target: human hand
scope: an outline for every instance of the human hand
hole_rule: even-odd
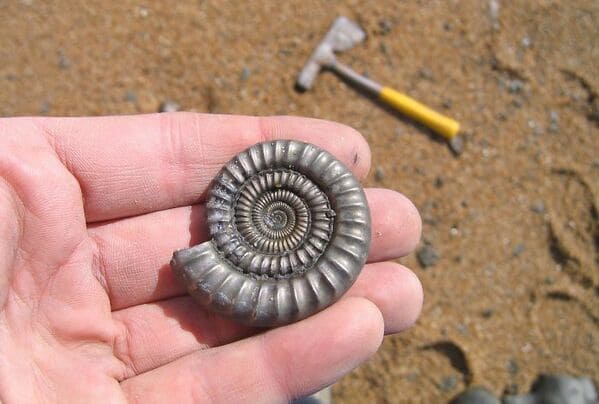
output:
[[[354,130],[336,123],[302,118],[282,117],[263,118],[176,113],[126,117],[70,118],[12,118],[0,120],[0,401],[5,402],[280,402],[309,394],[330,384],[371,356],[379,347],[383,334],[400,332],[416,322],[422,303],[422,287],[413,272],[391,260],[412,252],[419,240],[422,222],[411,201],[391,190],[366,189],[372,216],[372,243],[368,262],[355,284],[338,303],[303,321],[261,333],[211,314],[198,306],[175,279],[168,264],[173,251],[207,240],[203,201],[208,184],[227,160],[252,144],[269,139],[292,138],[313,143],[333,153],[360,178],[369,170],[370,152],[364,139]]]

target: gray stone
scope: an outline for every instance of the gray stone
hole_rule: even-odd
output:
[[[500,400],[492,393],[484,387],[473,387],[461,393],[451,401],[451,404],[501,404]]]
[[[590,378],[582,377],[576,377],[565,375],[541,375],[535,382],[529,394],[521,395],[505,396],[503,399],[504,404],[597,404],[599,397],[597,391]]]
[[[423,68],[419,69],[419,74],[420,78],[427,80],[433,80],[434,78],[433,73],[431,69],[427,67],[421,67]]]
[[[62,69],[67,69],[71,66],[71,62],[69,58],[61,51],[60,51],[58,55],[58,66]]]
[[[159,108],[159,112],[174,112],[178,111],[182,108],[181,107],[177,102],[170,100],[166,100],[161,103]]]
[[[249,67],[244,67],[241,72],[240,75],[240,80],[242,81],[246,81],[251,75],[251,69],[247,68]]]
[[[439,384],[439,388],[441,391],[448,392],[454,390],[457,385],[458,380],[455,376],[451,375],[451,376],[444,377]]]
[[[419,262],[423,268],[427,268],[433,266],[437,263],[440,258],[439,254],[433,246],[429,244],[426,244],[420,248],[417,253],[417,258]]]
[[[515,245],[512,250],[512,256],[514,257],[518,257],[523,253],[525,249],[525,245],[523,243],[519,243]]]
[[[550,111],[549,116],[549,121],[550,121],[548,129],[550,133],[555,133],[559,132],[559,127],[560,129],[559,122],[559,114],[555,111]]]
[[[509,82],[508,86],[509,92],[514,93],[518,93],[522,91],[524,87],[524,83],[522,80],[518,79],[514,79]]]
[[[130,102],[136,102],[137,100],[137,95],[134,91],[130,90],[128,90],[125,94],[124,99],[125,101]]]
[[[545,205],[543,201],[542,200],[538,200],[533,202],[530,208],[534,213],[538,213],[541,214],[545,212]]]
[[[376,181],[381,181],[384,179],[385,175],[384,168],[380,166],[377,166],[375,170],[374,177]]]
[[[511,375],[516,375],[519,371],[519,366],[517,362],[515,360],[511,359],[507,361],[506,367],[508,371]]]

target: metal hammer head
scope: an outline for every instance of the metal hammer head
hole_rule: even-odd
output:
[[[297,87],[302,90],[307,90],[311,88],[318,73],[322,67],[331,66],[335,61],[335,57],[334,52],[343,51],[350,49],[356,44],[364,40],[366,36],[365,32],[355,23],[342,16],[336,19],[323,40],[316,48],[300,73],[296,82]]]

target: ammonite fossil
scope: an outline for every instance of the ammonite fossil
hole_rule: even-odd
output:
[[[175,274],[185,285],[189,293],[202,305],[215,312],[252,326],[278,326],[299,320],[325,308],[340,298],[355,281],[366,260],[370,243],[370,214],[365,195],[358,181],[346,167],[329,153],[311,144],[288,140],[259,143],[239,154],[224,166],[214,181],[207,204],[207,221],[212,240],[175,252],[171,264]]]

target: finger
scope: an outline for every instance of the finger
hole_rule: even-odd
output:
[[[193,245],[208,239],[203,206],[196,205],[192,208],[178,208],[154,213],[93,227],[89,233],[97,243],[98,264],[103,267],[98,272],[103,274],[113,310],[162,299],[182,294],[185,290],[174,277],[169,264],[173,251]],[[369,254],[369,262],[395,259],[412,251],[418,242],[421,229],[420,218],[414,205],[404,196],[394,191],[379,189],[367,189],[366,192],[371,210],[372,222],[372,242]]]
[[[196,402],[221,402],[234,403],[241,402],[264,403],[283,402],[312,393],[332,383],[370,357],[378,348],[382,340],[383,326],[381,315],[377,308],[366,299],[349,298],[306,320],[218,348],[193,353],[161,367],[124,381],[120,384],[130,402],[171,402],[188,401],[191,396]]]
[[[196,350],[223,345],[253,334],[259,330],[242,326],[221,316],[213,315],[201,307],[188,295],[175,298],[137,306],[114,312],[113,317],[120,326],[121,333],[115,345],[115,353],[127,366],[131,375],[141,373],[170,362]],[[374,303],[382,314],[387,334],[403,331],[413,325],[421,311],[423,296],[422,287],[417,277],[408,269],[396,263],[387,262],[366,265],[356,282],[344,297],[363,297]]]
[[[368,203],[371,208],[372,232],[372,239],[368,262],[375,262],[391,260],[407,255],[414,251],[420,241],[422,226],[420,215],[414,204],[403,194],[388,189],[375,188],[367,190]]]
[[[336,156],[360,178],[366,175],[370,162],[370,152],[367,143],[356,130],[340,124],[321,120],[293,117],[258,117],[232,116],[186,113],[169,113],[148,115],[87,118],[47,118],[41,121],[52,145],[65,165],[79,181],[83,195],[87,221],[91,222],[131,216],[153,211],[197,203],[201,201],[207,186],[221,167],[236,154],[260,141],[285,138],[306,141],[320,146]]]

